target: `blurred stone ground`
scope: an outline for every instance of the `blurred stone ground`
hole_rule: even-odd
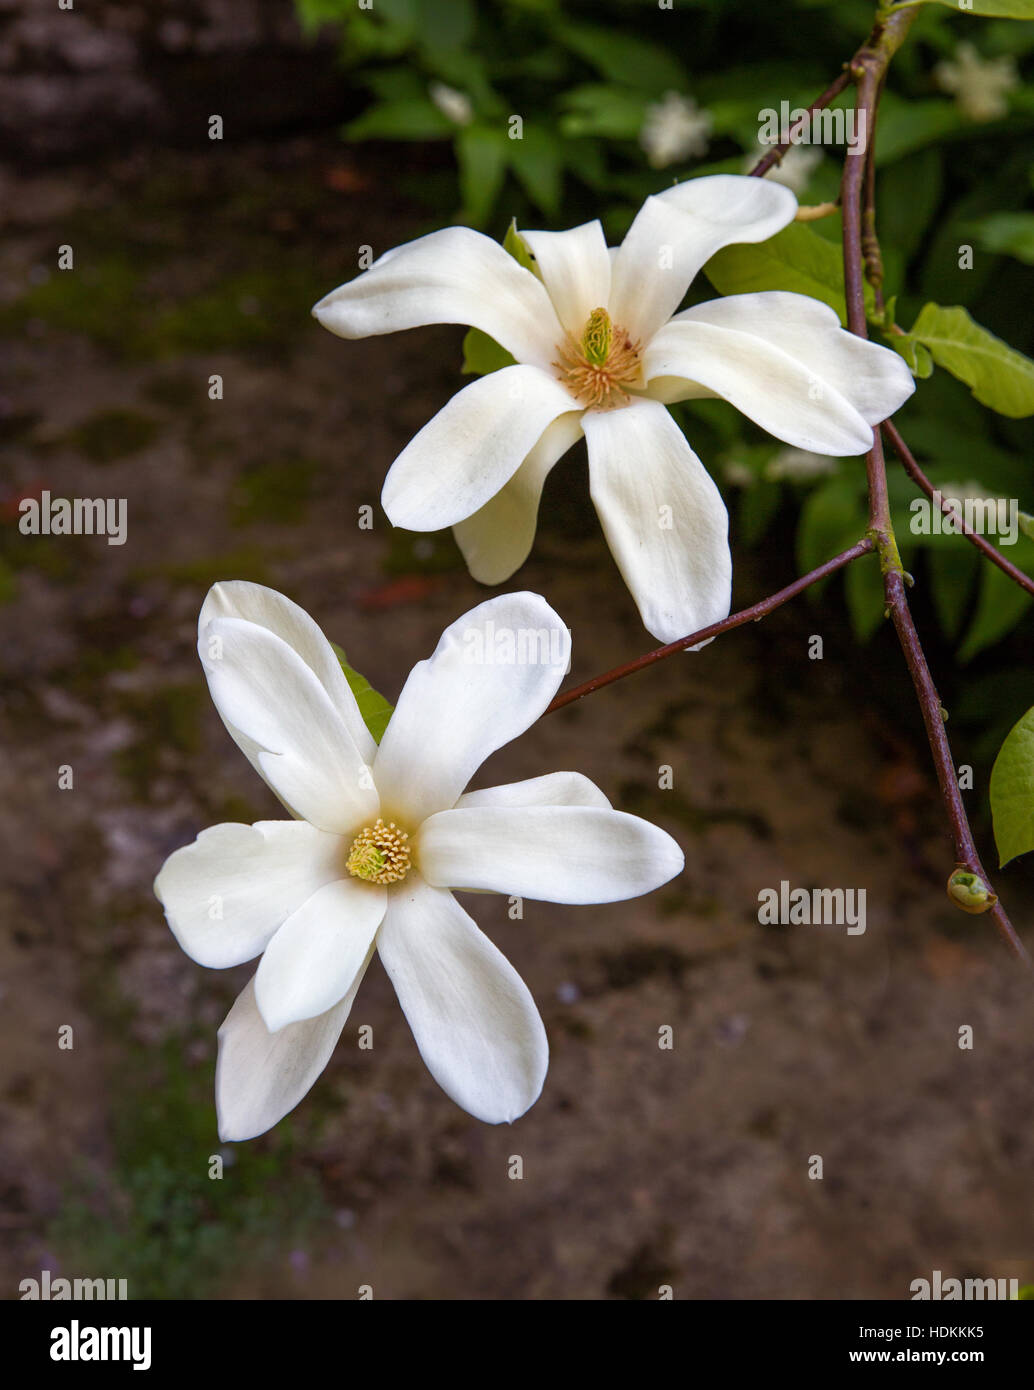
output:
[[[301,602],[389,699],[446,624],[486,595],[460,567],[450,538],[393,534],[376,500],[393,456],[455,389],[461,330],[444,328],[351,344],[330,337],[307,316],[313,300],[353,273],[360,244],[381,250],[425,228],[377,172],[331,141],[298,140],[270,147],[138,157],[27,180],[4,176],[0,322],[11,340],[1,413],[8,458],[0,483],[2,936],[0,950],[0,1290],[47,1267],[71,1275],[129,1277],[132,1296],[353,1297],[364,1283],[380,1298],[654,1298],[665,1283],[681,1298],[908,1298],[911,1279],[944,1273],[1034,1279],[1030,1109],[1031,991],[985,922],[952,912],[942,892],[950,855],[922,747],[912,760],[907,684],[889,646],[854,652],[833,593],[821,608],[801,604],[548,718],[484,767],[482,785],[572,766],[594,778],[617,804],[663,823],[686,848],[685,877],[643,901],[582,909],[527,902],[523,921],[508,920],[505,899],[470,898],[469,908],[530,984],[548,1028],[553,1058],[543,1097],[514,1127],[486,1128],[457,1109],[426,1074],[384,972],[374,963],[332,1064],[290,1122],[254,1144],[227,1149],[224,1179],[208,1180],[209,1156],[219,1153],[211,1091],[216,1028],[251,969],[208,973],[178,951],[150,887],[164,856],[213,822],[276,816],[280,809],[231,744],[210,704],[194,648],[196,614],[209,583],[224,577],[263,579]],[[553,474],[534,555],[512,584],[544,592],[574,630],[574,683],[651,646],[598,534],[577,452]],[[19,535],[17,500],[46,488],[55,496],[126,497],[128,542]],[[868,929],[758,926],[758,891],[780,883],[867,889]],[[737,606],[785,579],[765,558],[738,557]],[[1033,919],[1021,883],[1009,900],[1021,928]],[[56,271],[56,244],[75,247],[75,271]],[[808,661],[808,637],[824,636],[825,660]],[[363,503],[375,505],[375,529],[357,529]],[[362,1024],[373,1025],[373,1050],[356,1046]],[[822,1155],[824,1180],[808,1179],[810,1156]],[[211,375],[223,377],[224,399],[208,399]],[[74,790],[58,790],[61,766],[73,768]],[[973,1026],[974,1049],[959,1050],[961,1026]],[[523,1158],[523,1180],[507,1177],[511,1155]],[[74,1049],[56,1045],[70,1023]]]

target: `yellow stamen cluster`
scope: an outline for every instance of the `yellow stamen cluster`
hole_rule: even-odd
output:
[[[393,821],[387,824],[379,816],[373,826],[364,827],[356,837],[350,849],[346,864],[349,874],[365,881],[382,885],[398,882],[406,876],[411,866],[408,834],[398,829]]]
[[[552,364],[559,374],[559,379],[586,409],[608,409],[628,404],[630,394],[623,388],[639,384],[641,343],[632,340],[625,329],[612,323],[606,309],[599,307],[592,311],[580,341],[569,336],[564,344],[558,346],[559,360]]]

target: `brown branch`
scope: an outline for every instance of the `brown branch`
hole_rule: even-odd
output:
[[[983,537],[966,526],[964,521],[947,500],[941,497],[939,503],[942,513],[953,517],[965,537],[1005,574],[1030,594],[1034,596],[1034,579],[1005,558],[999,549]],[[906,472],[930,500],[934,500],[936,490],[917,462],[897,429],[891,421],[885,421],[881,426],[882,431],[896,452]]]
[[[776,145],[749,171],[749,177],[762,177],[775,165],[780,163],[783,155],[793,142],[791,137],[800,129],[809,124],[813,114],[829,105],[851,82],[851,73],[845,69],[807,110],[805,114],[790,126],[787,131],[788,139]]]
[[[950,823],[957,869],[977,876],[990,894],[992,919],[1010,950],[1030,969],[1032,962],[999,902],[994,898],[974,842],[956,776],[954,762],[944,727],[945,716],[907,601],[905,580],[891,518],[881,432],[876,431],[866,461],[869,490],[870,530],[880,560],[887,609],[905,657],[919,703],[946,813]],[[867,159],[845,155],[841,192],[844,272],[848,328],[860,338],[867,338],[864,287],[866,228],[863,212],[869,146],[881,89],[888,65],[915,17],[915,8],[890,13],[852,60],[849,68],[856,84],[856,106],[867,143]]]
[[[796,596],[815,583],[827,577],[874,548],[872,540],[867,537],[782,589],[753,605],[692,634],[654,650],[621,666],[608,671],[556,697],[543,713],[552,713],[600,689],[672,655],[753,621],[757,621]]]

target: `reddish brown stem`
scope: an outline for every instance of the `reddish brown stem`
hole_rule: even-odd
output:
[[[964,521],[946,499],[941,497],[939,503],[942,513],[954,517],[961,534],[1004,573],[1028,593],[1034,596],[1034,580],[1004,557],[999,549],[965,525]],[[880,428],[894,449],[907,473],[928,498],[934,501],[935,489],[917,462],[897,429],[891,421],[885,421]]]
[[[813,584],[827,577],[875,547],[867,536],[850,548],[839,554],[786,587],[751,606],[674,642],[653,650],[634,660],[604,673],[556,697],[543,713],[549,714],[627,676],[644,669],[667,657],[752,621],[758,621],[772,611],[795,597]]]
[[[800,129],[809,123],[812,115],[830,104],[851,83],[851,73],[845,69],[816,100],[807,110],[806,114],[793,123],[787,130],[787,136],[792,137]],[[781,161],[783,155],[793,142],[791,138],[772,147],[749,172],[750,177],[762,177],[775,165]]]

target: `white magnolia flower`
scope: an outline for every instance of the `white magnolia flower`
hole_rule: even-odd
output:
[[[434,81],[429,84],[428,93],[431,100],[437,109],[456,125],[466,126],[472,121],[474,113],[470,98],[464,93],[439,81]]]
[[[821,149],[792,144],[783,154],[781,159],[765,175],[766,181],[774,182],[788,188],[798,197],[803,193],[817,167],[824,160]],[[772,149],[769,145],[759,142],[754,153],[745,158],[743,166],[745,173],[754,167]]]
[[[441,1087],[469,1113],[492,1124],[512,1120],[530,1108],[542,1089],[549,1053],[542,1022],[525,983],[454,898],[452,889],[479,890],[563,903],[613,902],[649,892],[681,871],[684,857],[672,838],[643,819],[614,810],[593,782],[571,771],[463,794],[483,759],[530,727],[552,699],[568,665],[570,638],[555,612],[535,593],[507,594],[478,606],[446,630],[432,656],[413,668],[379,746],[374,743],[330,644],[310,616],[287,598],[258,584],[218,583],[207,596],[199,620],[199,650],[214,702],[231,736],[296,819],[214,826],[166,860],[154,887],[182,949],[202,965],[223,969],[261,956],[259,967],[220,1028],[216,1087],[220,1138],[239,1141],[267,1131],[300,1101],[326,1066],[375,949],[391,979],[424,1061]]]
[[[588,446],[591,495],[613,554],[650,633],[670,642],[727,615],[732,586],[727,513],[718,489],[666,409],[666,403],[705,396],[722,396],[764,429],[794,447],[840,456],[868,451],[874,424],[892,414],[915,388],[899,354],[846,333],[830,307],[797,293],[767,292],[732,296],[676,312],[697,272],[714,253],[730,243],[764,241],[793,220],[797,202],[789,190],[759,179],[717,174],[683,183],[646,200],[619,249],[608,250],[598,220],[565,232],[524,232],[539,273],[526,269],[493,240],[464,227],[446,228],[389,251],[371,267],[318,303],[313,312],[325,328],[350,339],[442,322],[473,325],[497,340],[517,361],[464,387],[397,457],[384,484],[382,503],[392,524],[421,532],[452,526],[473,576],[486,584],[505,581],[529,555],[544,478],[582,434]]]
[[[957,46],[953,60],[942,60],[934,69],[935,80],[942,90],[954,94],[959,108],[970,119],[980,122],[993,120],[1007,115],[1009,108],[1005,95],[1019,85],[1019,77],[1015,61],[1011,54],[985,60],[970,41],[962,41]]]
[[[662,168],[691,157],[699,157],[706,153],[714,119],[707,110],[701,109],[693,98],[669,90],[660,101],[647,107],[639,139],[652,168]]]

